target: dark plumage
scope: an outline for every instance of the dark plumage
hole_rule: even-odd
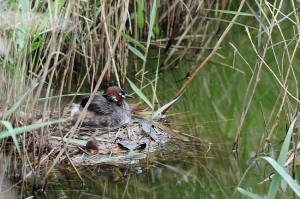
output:
[[[105,127],[109,126],[112,127],[119,126],[130,122],[131,118],[131,113],[128,104],[122,99],[127,98],[133,98],[124,92],[121,88],[113,86],[104,91],[98,92],[96,94],[89,106],[85,117],[83,120],[82,126],[86,126]],[[75,123],[77,120],[82,110],[86,105],[87,102],[91,96],[87,96],[82,100],[80,104],[73,104],[71,115],[73,118],[72,122]]]

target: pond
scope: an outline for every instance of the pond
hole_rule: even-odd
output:
[[[257,68],[257,55],[253,49],[252,44],[244,31],[239,31],[241,27],[235,27],[227,36],[217,53],[210,62],[208,62],[167,113],[167,118],[170,122],[170,128],[190,138],[192,141],[175,147],[169,154],[154,153],[151,157],[148,169],[144,160],[128,165],[111,166],[79,167],[78,169],[84,182],[80,181],[74,170],[60,166],[54,169],[47,181],[43,194],[38,194],[36,198],[243,198],[240,193],[233,194],[247,169],[252,163],[256,153],[260,153],[261,149],[265,142],[266,136],[262,139],[263,133],[269,133],[273,125],[272,136],[264,154],[276,158],[281,147],[280,143],[286,135],[286,123],[290,123],[290,117],[297,104],[291,97],[277,99],[281,91],[281,87],[274,75],[267,67],[263,67],[257,86],[240,132],[241,136],[238,143],[238,154],[232,151],[241,116],[247,104],[256,80]],[[157,92],[157,97],[161,106],[169,102],[187,80],[182,80],[193,63],[193,55],[185,57],[177,68],[159,73]],[[266,198],[270,185],[270,180],[262,183],[274,170],[264,161],[260,160],[256,162],[241,183],[240,187]],[[285,52],[281,44],[267,50],[266,61],[277,76],[288,71],[284,66],[289,63],[284,56]],[[282,182],[278,194],[278,198],[287,197],[295,197],[290,189]],[[154,71],[158,61],[154,59],[147,66],[149,79],[154,79]],[[288,79],[289,90],[295,95],[297,88],[296,81],[290,75]],[[148,98],[154,96],[150,85],[143,91]],[[139,104],[141,100],[136,95],[134,99],[130,99],[126,102]],[[283,102],[284,113],[276,116]],[[125,89],[128,94],[133,92],[128,84]],[[29,179],[28,184],[28,197],[32,186]],[[285,30],[292,36],[292,28],[286,28]],[[294,69],[294,74],[299,74],[299,67]],[[110,170],[114,176],[106,174],[106,169]],[[270,122],[266,132],[265,127],[270,117]],[[278,103],[274,114],[271,109]],[[274,50],[278,59],[274,59]],[[234,51],[233,45],[239,52]],[[158,52],[153,50],[152,55]],[[129,76],[132,81],[134,76]],[[253,35],[254,40],[258,39]]]
[[[68,168],[59,167],[54,170],[48,180],[43,194],[37,196],[40,198],[232,198],[232,195],[246,170],[252,162],[258,148],[265,127],[264,117],[268,118],[281,88],[270,78],[262,78],[256,90],[242,129],[239,141],[239,153],[232,153],[232,149],[239,124],[247,87],[252,76],[250,68],[236,55],[230,43],[234,44],[253,70],[256,56],[251,49],[250,44],[247,40],[244,32],[231,34],[223,43],[222,48],[219,52],[223,57],[215,57],[213,62],[208,63],[188,87],[167,113],[170,124],[170,128],[190,137],[194,141],[182,145],[182,152],[180,146],[168,155],[156,154],[150,162],[149,169],[145,168],[145,162],[141,161],[137,164],[115,167],[106,166],[105,170],[102,166],[90,168],[86,167],[77,168],[85,183],[81,183],[75,172]],[[157,96],[161,106],[169,101],[181,87],[186,80],[178,81],[184,77],[192,62],[186,58],[178,68],[159,74]],[[265,179],[273,172],[272,168],[262,161],[258,161],[243,181],[241,187],[262,196],[267,194],[270,185],[270,181],[260,184]],[[285,119],[282,117],[267,149],[267,155],[271,150],[273,157],[277,157],[276,153],[282,147],[278,143],[285,137]],[[110,175],[105,175],[106,169],[112,170],[113,175],[119,177],[117,181]],[[149,99],[153,96],[152,89],[144,90]],[[140,103],[138,97],[132,100],[126,100],[130,103]],[[279,190],[280,195],[292,194],[285,190]],[[264,71],[262,76],[270,76],[269,71]],[[125,89],[127,93],[131,93],[129,84]],[[235,67],[241,71],[230,68],[224,64]],[[238,192],[234,197],[242,198]],[[154,60],[151,65],[157,66]]]

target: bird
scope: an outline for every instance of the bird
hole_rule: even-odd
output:
[[[88,126],[101,128],[104,127],[117,127],[129,123],[131,120],[131,113],[128,103],[123,99],[128,98],[133,98],[133,96],[126,94],[124,90],[116,86],[108,87],[105,91],[98,91],[94,97],[89,105],[85,116],[82,122],[81,126]],[[88,96],[83,98],[80,104],[72,104],[71,115],[72,119],[72,123],[75,124],[79,117],[83,109],[86,105],[90,97]]]

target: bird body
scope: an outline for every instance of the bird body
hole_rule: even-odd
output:
[[[87,111],[82,123],[82,126],[106,127],[114,127],[122,125],[130,122],[131,118],[131,112],[129,107],[127,103],[122,99],[127,98],[133,98],[124,92],[121,88],[113,86],[104,91],[98,92],[96,94],[87,109]],[[74,104],[71,111],[71,115],[73,124],[77,121],[80,114],[82,110],[86,105],[90,97],[90,96],[83,98],[80,104]]]

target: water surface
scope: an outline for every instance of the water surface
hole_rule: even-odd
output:
[[[182,96],[170,109],[167,114],[170,124],[170,128],[192,137],[193,142],[188,143],[188,147],[182,145],[182,150],[173,150],[174,155],[162,156],[158,153],[153,155],[149,168],[145,169],[145,163],[121,166],[115,171],[126,175],[116,182],[108,175],[103,172],[101,166],[92,168],[78,168],[84,180],[83,185],[73,171],[68,169],[57,168],[50,177],[45,188],[45,193],[38,197],[43,198],[160,198],[231,198],[234,191],[246,170],[252,162],[258,148],[265,127],[264,118],[268,118],[280,91],[280,87],[270,72],[264,68],[242,129],[239,141],[239,153],[232,153],[232,148],[243,108],[248,85],[252,76],[252,71],[255,67],[256,56],[245,33],[233,31],[222,44],[222,49],[218,51],[222,56],[214,56],[212,61],[208,63],[192,82]],[[187,80],[177,82],[184,77],[193,63],[193,55],[184,58],[178,67],[159,74],[157,96],[161,106],[173,98],[176,93]],[[261,196],[266,196],[271,182],[260,184],[272,172],[272,168],[262,161],[258,161],[253,167],[240,186]],[[272,157],[276,157],[277,152],[280,148],[279,142],[285,137],[285,118],[281,117],[266,152],[268,156],[272,150]],[[154,72],[158,60],[154,59],[146,66],[149,73],[147,78],[154,79]],[[234,45],[248,62],[249,66],[238,56],[234,54],[234,50],[229,43]],[[288,197],[292,193],[288,188],[285,190],[279,189],[279,195]],[[152,89],[149,85],[144,92],[150,99],[153,94]],[[134,101],[128,100],[137,103],[142,102],[136,95]],[[267,64],[272,65],[272,52]],[[242,198],[238,192],[233,198]],[[236,70],[224,65],[224,63],[240,70]],[[289,88],[296,86],[292,81]],[[132,91],[128,85],[125,91]],[[112,170],[117,169],[112,166],[107,168]],[[295,105],[295,101],[291,101],[291,106]],[[278,46],[278,51],[283,50]],[[153,51],[152,55],[158,51]]]

